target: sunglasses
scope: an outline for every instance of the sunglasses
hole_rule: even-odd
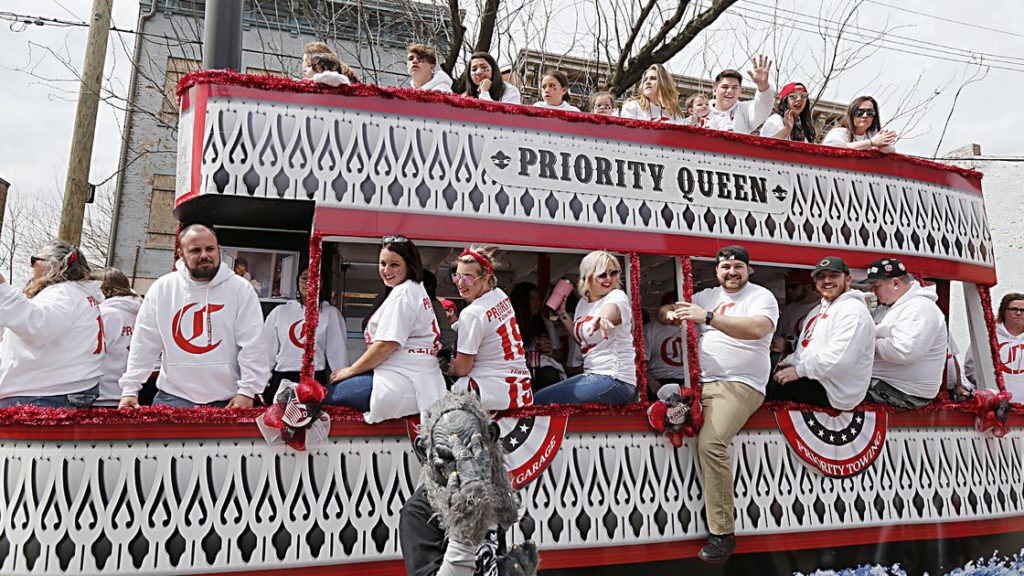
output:
[[[614,270],[607,271],[596,275],[596,278],[601,281],[607,280],[608,278],[615,279],[621,275],[621,271],[616,269]]]
[[[788,101],[797,101],[806,100],[808,97],[806,93],[795,93],[787,95]]]
[[[1024,308],[1012,307],[1010,307],[1006,309],[1006,311],[1011,313],[1018,314],[1024,314]]]
[[[451,276],[452,282],[457,285],[461,283],[465,284],[468,287],[473,287],[475,283],[478,279],[483,278],[480,276],[472,276],[467,274],[453,273]]]
[[[392,244],[396,244],[405,243],[409,241],[406,237],[399,235],[387,235],[382,238],[382,245]]]
[[[869,117],[873,118],[876,114],[874,109],[858,109],[854,111],[854,116],[859,118],[862,117]]]
[[[31,256],[30,258],[30,262],[33,267],[37,262],[41,262],[46,260],[47,259],[35,256]]]

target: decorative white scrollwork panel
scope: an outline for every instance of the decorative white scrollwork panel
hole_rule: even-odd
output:
[[[314,200],[321,204],[361,209],[383,209],[521,221],[729,238],[738,236],[764,242],[903,253],[987,265],[994,261],[982,196],[971,192],[906,178],[570,134],[366,112],[358,110],[219,97],[208,100],[201,156],[201,192],[253,197]],[[191,141],[179,140],[179,145],[191,149]]]
[[[6,441],[0,456],[0,570],[5,574],[81,574],[203,572],[281,568],[399,559],[398,512],[417,484],[419,465],[405,437],[334,437],[329,445],[313,454],[266,446],[262,440],[85,441],[81,442]],[[873,465],[854,477],[836,480],[811,470],[789,449],[779,431],[769,430],[742,431],[734,445],[738,534],[792,533],[914,523],[935,523],[1024,515],[1024,434],[1014,431],[999,440],[965,429],[898,429],[890,429],[883,450]],[[533,521],[512,528],[511,542],[531,536],[544,549],[626,545],[704,538],[702,483],[692,441],[675,450],[652,432],[569,433],[548,470],[521,491],[524,509]]]

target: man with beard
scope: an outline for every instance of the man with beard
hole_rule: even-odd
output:
[[[874,358],[875,326],[862,292],[851,289],[852,280],[846,262],[837,257],[827,257],[818,262],[812,274],[817,291],[823,296],[820,305],[808,315],[797,343],[796,351],[782,361],[768,388],[768,400],[789,400],[842,410],[851,410],[864,400],[869,386]]]
[[[769,349],[779,312],[777,300],[767,288],[748,282],[752,271],[747,250],[740,245],[723,247],[717,254],[716,276],[720,286],[702,291],[694,296],[694,303],[683,302],[672,305],[666,316],[680,324],[684,321],[694,322],[700,328],[699,359],[701,371],[701,403],[704,421],[697,437],[698,451],[705,493],[709,539],[699,553],[700,559],[713,563],[725,562],[735,549],[734,524],[734,491],[732,465],[728,450],[734,437],[763,402],[765,385],[770,372]]]
[[[408,576],[533,576],[536,572],[539,557],[535,546],[530,540],[506,553],[503,533],[518,517],[518,503],[505,468],[498,427],[490,418],[476,395],[451,392],[435,402],[421,425],[414,446],[421,463],[421,484],[401,509],[398,535]]]
[[[219,241],[213,228],[202,224],[189,224],[179,231],[176,270],[161,277],[150,288],[139,311],[132,337],[126,371],[119,381],[122,391],[121,408],[138,408],[138,393],[160,357],[160,368],[154,405],[166,405],[176,407],[209,406],[233,408],[251,408],[256,395],[263,391],[269,377],[268,352],[262,333],[263,318],[257,295],[247,281],[221,262]]]

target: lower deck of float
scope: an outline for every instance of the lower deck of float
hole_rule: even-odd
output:
[[[0,428],[0,569],[5,573],[139,574],[246,572],[268,573],[301,567],[305,573],[331,573],[341,565],[365,575],[402,573],[398,533],[399,509],[417,485],[419,468],[402,421],[373,426],[335,421],[329,445],[310,453],[266,445],[253,424],[186,424],[7,426]],[[834,480],[808,468],[787,445],[770,410],[757,413],[733,443],[739,554],[1024,533],[1024,433],[1016,426],[1001,440],[974,430],[972,416],[930,413],[891,414],[884,447],[873,464],[856,476]],[[540,545],[543,569],[646,563],[693,558],[706,537],[701,480],[692,439],[676,450],[649,429],[642,416],[571,416],[561,448],[541,475],[521,490],[524,510],[535,522],[531,534],[516,526],[509,531],[510,544],[531,537]]]

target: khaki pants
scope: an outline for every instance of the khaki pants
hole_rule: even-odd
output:
[[[698,454],[703,480],[708,527],[711,534],[724,535],[734,533],[734,490],[732,464],[728,450],[735,436],[764,401],[763,394],[743,383],[731,381],[715,381],[702,384],[701,401],[704,421],[697,437]]]

